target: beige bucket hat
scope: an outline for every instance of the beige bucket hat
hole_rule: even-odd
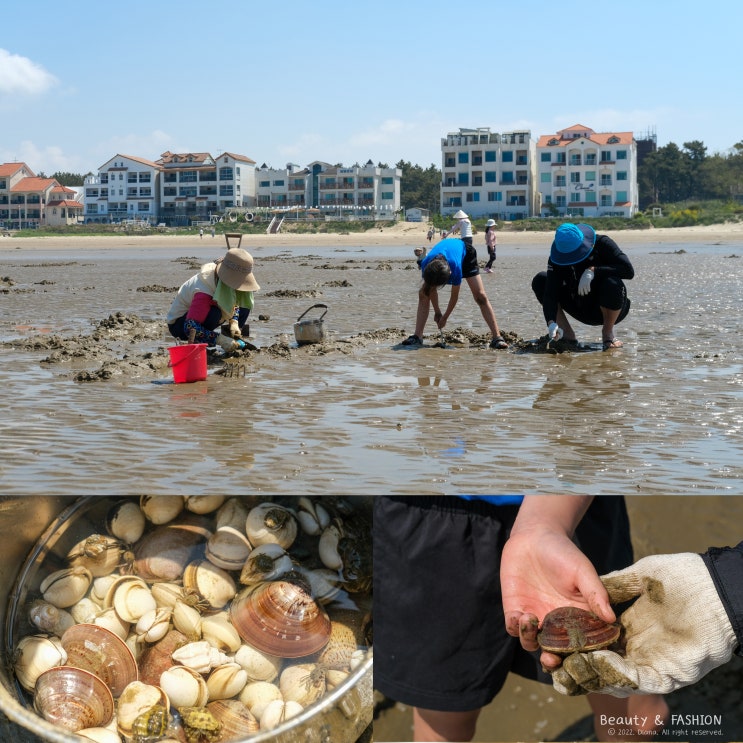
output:
[[[228,250],[224,258],[217,262],[218,268],[218,278],[229,287],[237,291],[256,291],[261,290],[253,274],[253,258],[245,249],[236,248]]]

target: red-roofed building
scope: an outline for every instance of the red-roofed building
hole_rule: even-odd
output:
[[[34,228],[67,224],[76,224],[84,206],[77,200],[75,191],[59,184],[57,180],[52,178],[37,177],[25,163],[5,163],[0,166],[0,226],[6,229]]]
[[[541,214],[591,218],[603,216],[633,217],[639,207],[639,192],[637,182],[637,144],[632,132],[619,132],[597,133],[588,127],[578,124],[552,134],[540,136],[537,143],[538,188],[541,199]]]

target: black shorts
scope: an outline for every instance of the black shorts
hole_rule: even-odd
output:
[[[499,574],[501,552],[519,508],[451,497],[378,497],[374,504],[374,685],[386,697],[412,706],[442,711],[470,711],[487,705],[501,689],[509,672],[550,684],[552,679],[540,669],[539,652],[529,653],[521,648],[520,642],[506,633],[501,600]],[[622,497],[605,496],[595,498],[576,532],[577,542],[601,575],[633,563],[627,512]]]
[[[463,240],[465,244],[465,253],[462,265],[462,275],[463,279],[479,275],[480,272],[476,250],[473,246],[471,237]]]

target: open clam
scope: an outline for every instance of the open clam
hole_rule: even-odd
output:
[[[68,629],[61,638],[61,644],[67,654],[67,665],[87,670],[100,678],[111,691],[114,697],[118,697],[127,685],[138,679],[138,670],[137,663],[131,651],[124,641],[114,633],[103,627],[93,624],[78,624]]]
[[[607,647],[618,640],[621,630],[620,625],[605,622],[592,612],[572,606],[558,608],[548,613],[543,619],[542,626],[537,639],[542,650],[561,655],[567,655],[577,652],[587,652]]]
[[[87,728],[108,725],[113,718],[114,708],[113,696],[104,682],[94,674],[79,668],[67,666],[58,666],[42,673],[37,680],[34,704],[36,711],[49,722],[74,732]]]
[[[243,703],[236,699],[211,700],[206,706],[207,710],[212,713],[221,724],[222,739],[226,741],[240,740],[259,731],[259,724],[257,719]]]
[[[190,562],[199,557],[204,545],[211,533],[197,517],[177,523],[161,526],[148,533],[135,545],[134,552],[133,572],[147,581],[173,581],[181,578],[186,567]]]
[[[293,658],[305,656],[319,651],[327,644],[331,631],[331,622],[325,610],[317,604],[304,588],[288,581],[277,580],[246,589],[233,600],[230,609],[231,621],[244,641],[264,652],[283,658]]]

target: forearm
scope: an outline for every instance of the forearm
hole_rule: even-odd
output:
[[[448,304],[444,315],[447,319],[451,315],[458,301],[459,291],[459,286],[452,286],[451,292]]]
[[[558,530],[571,537],[588,508],[594,496],[544,495],[526,495],[523,501],[511,531],[511,536],[538,529]]]

